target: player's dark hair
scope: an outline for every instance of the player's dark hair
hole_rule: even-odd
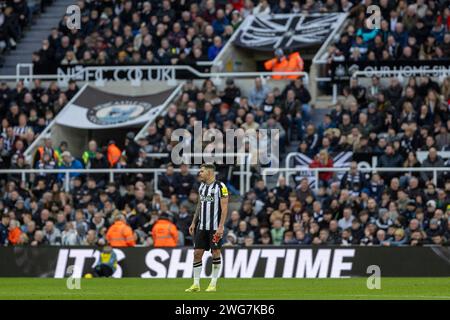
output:
[[[200,168],[209,169],[215,171],[216,169],[214,164],[210,163],[211,164],[202,164]]]

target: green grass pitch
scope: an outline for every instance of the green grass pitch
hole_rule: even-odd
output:
[[[0,278],[0,299],[73,299],[77,300],[94,299],[156,299],[160,300],[183,299],[199,300],[206,299],[220,300],[279,299],[344,299],[348,300],[391,299],[440,299],[450,300],[450,278],[381,278],[381,289],[369,290],[366,285],[367,278],[329,279],[265,279],[261,278],[243,279],[218,279],[218,292],[210,293],[204,292],[210,279],[201,279],[202,292],[194,293],[185,293],[184,289],[191,285],[191,279],[143,279],[137,278],[111,279],[81,279],[81,289],[68,290],[65,279],[35,278]]]

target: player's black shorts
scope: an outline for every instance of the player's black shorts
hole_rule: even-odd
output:
[[[196,229],[196,231],[194,237],[194,249],[202,249],[207,250],[205,251],[212,250],[221,249],[223,241],[221,238],[217,243],[213,243],[213,238],[216,231],[214,230],[202,230]]]

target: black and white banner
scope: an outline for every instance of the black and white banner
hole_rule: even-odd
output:
[[[300,153],[294,157],[294,167],[299,170],[294,177],[295,182],[298,183],[305,177],[308,178],[310,186],[314,185],[316,180],[314,172],[309,167],[313,159],[312,159],[306,155]],[[344,168],[349,167],[353,158],[353,152],[341,152],[334,155],[333,160],[333,168]],[[340,172],[336,172],[337,176],[340,180],[345,173],[346,172],[342,171]]]
[[[129,96],[105,92],[88,85],[66,106],[56,119],[56,123],[65,126],[86,129],[100,129],[130,126],[145,123],[157,115],[167,100],[176,89],[171,89],[155,94],[140,96]]]
[[[222,250],[222,268],[219,275],[225,278],[251,278],[255,277],[270,278],[339,278],[367,276],[367,266],[376,265],[380,267],[382,276],[401,277],[417,277],[450,276],[450,248],[446,247],[332,247],[322,246],[318,247],[304,246],[255,246],[248,248],[237,248],[227,247]],[[49,277],[60,278],[72,276],[76,278],[92,272],[92,268],[99,259],[99,251],[91,247],[5,247],[0,250],[0,277]],[[171,249],[138,247],[134,248],[114,249],[118,260],[118,267],[113,276],[117,278],[126,277],[153,278],[191,278],[193,271],[193,248],[175,248]],[[202,277],[211,277],[211,255],[204,254],[203,262],[204,268]]]
[[[345,19],[346,15],[342,13],[333,13],[329,14],[281,14],[267,15],[249,16],[240,29],[239,33],[235,39],[234,44],[238,46],[261,51],[272,51],[278,48],[289,50],[293,50],[316,45],[323,44],[331,34]]]

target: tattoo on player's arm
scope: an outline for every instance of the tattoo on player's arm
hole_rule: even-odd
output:
[[[198,201],[195,211],[192,223],[195,224],[197,223],[198,217],[200,213],[200,201]]]

